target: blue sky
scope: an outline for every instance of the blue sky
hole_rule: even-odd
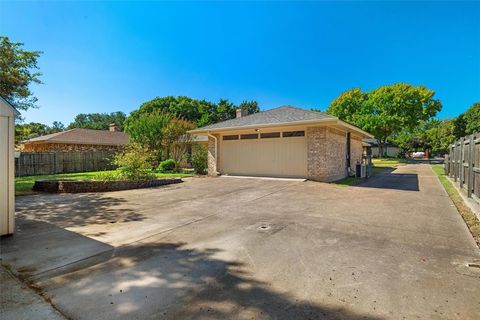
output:
[[[41,107],[24,113],[26,120],[48,123],[58,120],[68,124],[77,113],[123,111],[127,113],[137,108],[141,103],[157,96],[182,95],[214,101],[225,98],[237,103],[245,99],[258,101],[262,109],[285,105],[325,109],[338,94],[354,86],[369,90],[384,84],[406,82],[434,89],[444,105],[440,118],[457,116],[480,98],[480,3],[438,2],[413,3],[373,2],[238,3],[89,2],[0,2],[0,34],[8,36],[14,41],[24,42],[27,49],[44,51],[39,63],[45,84],[33,88]]]

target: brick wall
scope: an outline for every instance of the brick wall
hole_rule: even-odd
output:
[[[211,137],[209,135],[208,140],[208,175],[211,176],[217,176],[217,164],[219,160],[220,159],[216,159],[215,148],[215,140]],[[218,141],[220,140],[220,136],[218,135],[214,135],[216,136]],[[218,142],[217,149],[217,154],[219,151],[219,147],[220,147]]]
[[[346,136],[344,132],[332,128],[324,127],[308,127],[307,132],[307,178],[311,180],[320,181],[334,181],[343,178],[347,175],[346,168]]]
[[[328,175],[327,170],[325,164],[327,160],[326,157],[326,127],[309,127],[306,132],[307,136],[307,179],[321,181],[325,180]]]
[[[347,153],[347,142],[346,133],[332,128],[327,128],[327,164],[326,162],[328,175],[327,181],[333,181],[341,179],[347,176],[347,162],[346,157]]]
[[[351,141],[351,166],[353,170],[355,170],[355,166],[357,162],[361,162],[362,160],[363,148],[361,140],[357,139],[354,139],[352,136]]]

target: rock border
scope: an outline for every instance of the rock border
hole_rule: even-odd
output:
[[[34,191],[52,193],[75,193],[98,192],[116,191],[134,189],[155,187],[179,183],[184,181],[180,178],[173,178],[169,179],[143,180],[125,180],[103,181],[62,180],[36,180],[32,189]]]

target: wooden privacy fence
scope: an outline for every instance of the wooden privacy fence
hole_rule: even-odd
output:
[[[456,182],[458,182],[460,188],[464,189],[467,193],[467,195],[480,203],[480,133],[477,133],[461,138],[450,145],[449,153],[445,158],[445,173]]]
[[[115,168],[111,161],[116,152],[107,150],[99,150],[97,151],[79,151],[57,152],[35,153],[21,153],[19,157],[15,159],[15,176],[24,176],[39,175],[80,172],[97,171],[110,170]]]

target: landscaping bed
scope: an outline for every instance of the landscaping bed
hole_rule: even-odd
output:
[[[125,180],[103,181],[98,181],[90,180],[92,181],[70,180],[40,180],[36,181],[33,187],[33,191],[55,193],[72,193],[95,192],[103,192],[125,190],[132,189],[147,188],[180,183],[184,181],[180,178],[173,178],[169,179],[139,180]]]

